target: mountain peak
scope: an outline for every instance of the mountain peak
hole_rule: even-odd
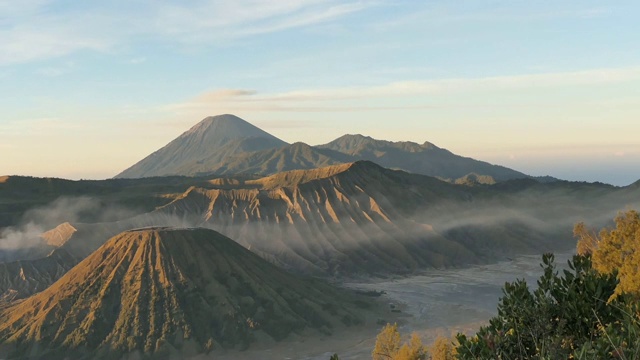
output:
[[[65,222],[52,229],[41,234],[41,238],[43,238],[47,244],[52,246],[59,247],[63,245],[77,230],[77,229],[68,222]]]
[[[56,358],[60,355],[93,359],[97,355],[119,358],[129,353],[141,352],[148,356],[183,358],[221,348],[247,347],[256,338],[269,338],[280,340],[292,333],[298,333],[306,329],[330,329],[341,324],[341,319],[347,316],[351,323],[358,318],[352,315],[353,295],[316,281],[300,279],[269,263],[220,233],[203,228],[181,229],[154,227],[127,231],[111,239],[46,290],[11,306],[0,309],[0,342],[20,344],[17,350],[42,358]]]
[[[237,116],[230,114],[221,114],[223,115],[211,116],[205,118],[195,125],[189,130],[182,134],[181,137],[188,137],[201,134],[202,136],[206,136],[208,141],[214,141],[215,145],[223,145],[229,141],[240,138],[255,137],[274,137],[269,134]]]
[[[359,140],[375,140],[375,139],[369,136],[364,135],[360,134],[346,134],[335,140],[350,140],[354,139]]]
[[[180,175],[210,172],[218,164],[211,159],[225,158],[234,154],[235,149],[225,149],[225,146],[233,142],[242,140],[255,141],[258,150],[269,149],[284,146],[285,142],[234,115],[224,114],[205,118],[165,146],[116,176],[116,178],[135,178],[157,176]]]
[[[223,128],[219,130],[225,130],[224,127],[228,129],[235,127],[239,127],[249,131],[250,132],[254,132],[255,127],[248,122],[237,116],[232,114],[220,114],[222,115],[209,116],[205,118],[196,124],[192,127],[185,133],[190,133],[195,132],[212,127],[217,128]]]

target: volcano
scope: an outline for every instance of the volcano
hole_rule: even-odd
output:
[[[303,279],[279,269],[226,237],[212,230],[200,229],[147,228],[128,231],[115,236],[46,290],[0,310],[0,354],[10,358],[61,359],[70,357],[76,359],[117,359],[129,354],[166,358],[192,356],[220,349],[245,349],[253,342],[265,339],[279,341],[291,334],[306,331],[329,333],[337,327],[357,324],[360,320],[357,295],[334,288],[318,280]]]

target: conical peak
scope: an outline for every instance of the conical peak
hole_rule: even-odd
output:
[[[237,116],[232,114],[220,114],[222,115],[209,116],[200,121],[198,124],[194,125],[194,127],[215,125],[218,124],[249,124],[248,122]]]
[[[352,295],[323,284],[300,279],[272,265],[230,239],[212,230],[199,228],[184,229],[159,227],[129,230],[115,237],[46,290],[0,310],[0,342],[10,340],[21,344],[19,356],[31,354],[38,358],[96,358],[98,354],[111,359],[130,353],[144,353],[144,358],[160,358],[171,353],[176,358],[185,358],[214,349],[240,346],[245,347],[255,340],[254,332],[258,331],[278,340],[307,328],[331,328],[341,323],[346,316],[353,320]],[[260,304],[276,304],[275,312],[265,311]],[[331,305],[331,311],[318,310],[327,304]]]
[[[147,227],[145,228],[133,229],[124,232],[111,239],[110,243],[105,244],[108,248],[110,246],[126,245],[130,242],[135,241],[142,243],[175,243],[196,241],[204,243],[206,242],[223,241],[234,242],[225,236],[211,229],[199,228],[185,228],[163,227]]]
[[[214,131],[233,138],[243,136],[241,137],[262,136],[269,136],[268,134],[241,118],[231,114],[222,114],[224,115],[210,116],[205,118],[195,125],[188,131],[184,134],[191,134],[206,131]]]
[[[238,117],[230,114],[224,114],[205,118],[175,139],[117,176],[121,178],[133,178],[174,175],[195,175],[208,172],[212,172],[219,166],[221,160],[232,156],[248,148],[253,151],[277,148],[287,144],[283,141]],[[253,141],[253,146],[233,146],[234,143],[242,140]]]

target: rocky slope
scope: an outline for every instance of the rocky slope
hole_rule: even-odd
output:
[[[184,219],[188,222],[212,228],[234,238],[242,244],[270,260],[286,267],[309,272],[339,274],[399,272],[411,271],[419,267],[451,265],[456,262],[474,262],[473,253],[436,233],[429,224],[417,222],[405,216],[417,202],[428,201],[438,202],[447,198],[465,198],[464,189],[433,179],[426,179],[424,186],[413,193],[405,193],[406,189],[392,178],[395,174],[372,163],[362,162],[307,171],[287,172],[247,183],[235,189],[215,189],[193,188],[171,203],[153,212],[157,216]],[[452,191],[439,193],[438,189],[444,186]],[[400,179],[409,174],[399,174]]]
[[[78,263],[78,259],[72,256],[62,249],[57,249],[45,257],[33,260],[24,260],[6,263],[0,263],[0,303],[5,303],[24,298],[44,290],[64,275]]]
[[[365,305],[359,297],[320,282],[301,279],[274,266],[215,231],[203,229],[148,228],[125,232],[113,238],[45,291],[0,310],[0,355],[33,359],[59,359],[71,357],[75,359],[116,359],[131,353],[160,359],[184,357],[223,348],[245,348],[255,341],[278,340],[307,329],[328,333],[337,327],[356,324],[360,321],[356,304]]]
[[[50,230],[43,233],[41,236],[45,242],[47,244],[51,246],[60,247],[70,239],[77,230],[76,228],[72,226],[69,222],[65,222]]]

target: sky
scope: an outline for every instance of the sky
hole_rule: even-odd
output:
[[[0,0],[0,174],[100,179],[112,177],[180,135],[206,116],[232,113],[288,142],[302,141],[313,145],[326,143],[346,133],[358,133],[386,140],[428,141],[458,154],[506,166],[533,175],[550,175],[569,180],[598,181],[624,186],[640,179],[640,29],[638,1],[480,1],[314,0],[156,1],[130,0],[98,1]]]

